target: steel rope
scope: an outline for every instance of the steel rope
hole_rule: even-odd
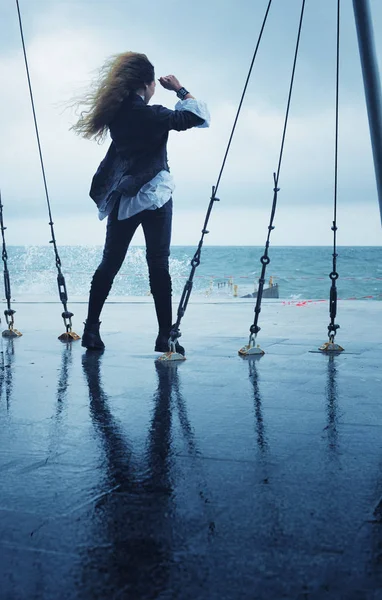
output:
[[[43,180],[47,204],[52,238],[50,242],[53,246],[55,255],[55,262],[58,273],[57,277],[57,281],[60,300],[64,308],[62,315],[66,328],[66,333],[71,332],[72,326],[71,318],[73,315],[67,308],[68,297],[65,279],[61,269],[61,260],[58,251],[55,235],[49,195],[45,170],[40,139],[39,131],[36,114],[33,94],[29,69],[26,50],[21,15],[19,4],[19,0],[16,0],[20,32],[27,78],[30,97],[34,123],[40,161]]]
[[[205,235],[209,233],[207,228],[214,202],[220,201],[216,196],[228,155],[238,120],[253,68],[271,5],[273,0],[269,0],[261,28],[250,66],[241,97],[225,153],[220,171],[217,180],[216,185],[212,187],[212,193],[208,207],[202,231],[202,235],[197,247],[197,249],[191,261],[191,269],[189,277],[184,287],[181,297],[177,313],[177,319],[171,330],[170,339],[174,343],[181,335],[179,328],[181,320],[185,313],[190,297],[192,290],[195,272],[200,263],[200,257]]]
[[[0,224],[2,239],[2,258],[4,265],[4,280],[5,296],[7,303],[7,308],[4,313],[8,327],[11,331],[13,328],[14,322],[13,315],[17,312],[13,310],[11,306],[11,290],[10,277],[8,267],[8,255],[6,246],[5,233],[6,227],[4,226],[3,213],[3,207],[1,193],[0,189]]]
[[[264,253],[260,260],[262,267],[259,283],[255,308],[254,310],[255,314],[254,322],[250,328],[250,345],[253,340],[253,336],[256,336],[261,329],[258,325],[259,316],[261,311],[261,305],[265,280],[266,267],[270,263],[270,259],[268,255],[271,233],[274,228],[273,223],[277,204],[278,190],[279,192],[278,184],[282,161],[291,102],[297,60],[301,34],[305,5],[305,0],[303,0],[302,4],[296,44],[292,71],[290,84],[286,111],[280,151],[277,172],[273,173],[274,183],[274,192],[270,219]]]
[[[331,282],[329,305],[330,323],[328,326],[328,333],[329,341],[333,343],[337,331],[340,327],[335,321],[337,310],[337,291],[336,282],[339,276],[337,270],[337,217],[338,174],[338,151],[339,129],[339,81],[340,59],[340,0],[337,0],[337,25],[336,48],[336,88],[335,111],[335,144],[334,177],[334,197],[333,224],[331,228],[333,232],[333,254],[332,271],[329,275]]]

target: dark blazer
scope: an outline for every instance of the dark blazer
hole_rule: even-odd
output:
[[[139,95],[132,93],[124,101],[109,128],[112,142],[105,157],[99,166],[92,180],[90,195],[98,206],[112,198],[114,194],[131,196],[135,196],[143,185],[148,182],[162,170],[169,170],[167,159],[167,143],[169,130],[183,131],[204,123],[203,119],[188,111],[173,111],[159,105],[148,106]]]

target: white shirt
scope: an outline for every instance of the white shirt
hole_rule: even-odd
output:
[[[120,199],[118,215],[118,220],[124,220],[144,210],[154,210],[163,206],[172,196],[175,187],[173,179],[170,173],[166,170],[162,170],[149,182],[141,187],[137,195],[132,197],[122,195]],[[205,122],[195,127],[202,128],[210,127],[210,114],[205,102],[194,99],[187,99],[182,101],[178,101],[175,106],[175,110],[191,112],[203,119]],[[102,220],[110,214],[115,204],[115,199],[114,202],[108,202],[106,206],[99,207],[99,219]]]

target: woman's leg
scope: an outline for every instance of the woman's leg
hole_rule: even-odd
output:
[[[136,215],[128,219],[120,221],[118,219],[118,210],[119,204],[118,202],[108,219],[106,238],[102,261],[95,272],[92,280],[89,301],[87,323],[89,325],[98,324],[100,315],[104,304],[112,286],[115,277],[122,265],[132,238],[140,222],[140,215]]]
[[[142,225],[144,232],[146,243],[146,255],[149,271],[150,287],[154,300],[159,328],[159,332],[168,337],[172,323],[172,311],[171,298],[172,292],[171,279],[169,271],[169,262],[171,235],[172,217],[172,198],[165,205],[158,209],[152,210],[147,210],[142,213]]]

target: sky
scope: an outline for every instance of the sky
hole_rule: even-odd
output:
[[[207,101],[212,117],[211,128],[171,133],[168,148],[170,168],[176,182],[172,244],[197,245],[211,192],[218,175],[268,0],[192,0],[107,0],[19,0],[57,242],[61,245],[103,245],[106,222],[99,222],[96,207],[88,195],[91,178],[107,150],[109,139],[102,145],[79,138],[69,129],[76,119],[74,111],[67,107],[73,97],[83,95],[97,70],[109,56],[129,50],[146,53],[155,67],[156,77],[173,73],[196,98]],[[334,183],[334,135],[336,0],[307,0],[283,161],[280,174],[278,206],[271,241],[272,245],[331,245]],[[302,0],[273,0],[263,37],[219,189],[220,202],[214,205],[206,245],[264,245],[273,197],[273,173],[277,168],[288,89]],[[15,0],[0,0],[0,115],[1,131],[0,156],[0,181],[8,245],[48,243],[50,238],[46,203],[27,84]],[[382,237],[361,70],[351,0],[343,0],[341,18],[341,65],[338,212],[338,245],[381,245]],[[382,61],[382,2],[371,0],[379,65]],[[159,86],[152,102],[173,108],[177,97]],[[143,235],[138,232],[133,243],[143,244]]]

